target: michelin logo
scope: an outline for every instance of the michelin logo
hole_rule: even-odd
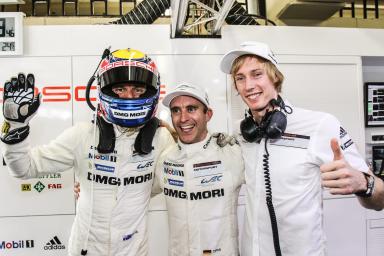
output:
[[[107,172],[109,172],[113,173],[115,169],[114,167],[110,166],[103,165],[97,164],[95,164],[96,170]]]
[[[184,181],[176,180],[172,179],[168,179],[168,183],[171,185],[182,187],[184,186]]]

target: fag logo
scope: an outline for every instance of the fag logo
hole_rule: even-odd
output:
[[[44,184],[39,181],[34,185],[34,187],[39,193],[44,190],[45,186]]]
[[[56,184],[48,184],[48,189],[61,189],[62,188],[62,184],[58,183]]]
[[[65,249],[65,245],[63,245],[57,236],[53,236],[55,237],[45,244],[47,245],[44,246],[44,250],[61,250]]]

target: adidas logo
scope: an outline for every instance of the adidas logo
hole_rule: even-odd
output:
[[[61,242],[57,236],[56,236],[52,239],[44,246],[44,250],[60,250],[65,249],[65,247]]]

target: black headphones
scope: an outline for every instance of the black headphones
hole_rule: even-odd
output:
[[[286,106],[282,98],[279,95],[278,98],[270,101],[266,107],[270,105],[273,107],[278,107],[278,109],[275,109],[266,113],[259,124],[254,120],[250,109],[248,110],[248,114],[246,113],[244,118],[241,122],[240,127],[241,133],[244,139],[249,142],[260,142],[262,138],[277,139],[281,137],[285,130],[287,125],[287,121],[286,114],[292,114],[292,107]]]

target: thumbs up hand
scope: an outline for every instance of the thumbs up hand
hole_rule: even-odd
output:
[[[334,161],[340,160],[344,159],[344,157],[342,153],[341,149],[337,140],[338,139],[333,138],[330,143],[332,151],[333,151],[334,159]]]
[[[333,161],[324,164],[320,166],[322,185],[324,188],[328,188],[330,193],[334,195],[345,195],[352,194],[358,192],[367,190],[367,182],[365,177],[363,173],[351,167],[345,159],[337,139],[333,138],[330,143],[330,146],[333,153]]]

